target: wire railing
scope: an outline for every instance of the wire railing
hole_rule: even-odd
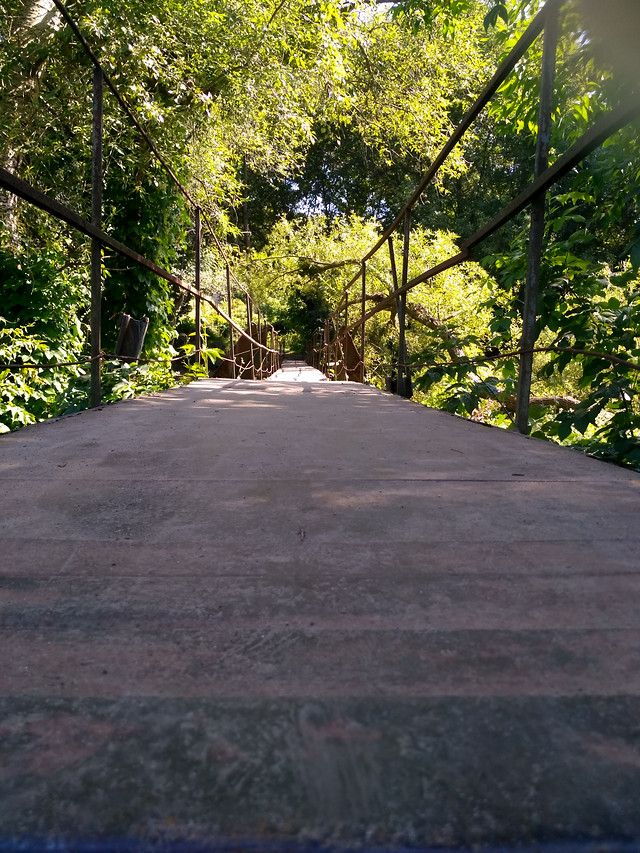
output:
[[[103,361],[115,359],[130,361],[160,361],[168,364],[184,362],[185,356],[167,359],[150,359],[132,355],[107,354],[101,348],[102,331],[103,249],[108,248],[172,284],[195,298],[195,346],[189,356],[201,363],[204,354],[202,330],[202,303],[209,305],[229,327],[229,353],[221,360],[230,377],[265,378],[279,368],[281,356],[277,332],[266,320],[245,286],[234,276],[229,257],[213,228],[210,218],[188,191],[117,88],[62,0],[52,0],[66,24],[70,28],[93,65],[91,220],[87,219],[4,168],[0,168],[0,187],[60,220],[91,239],[91,293],[90,358],[53,363],[27,363],[0,365],[5,370],[48,370],[56,367],[91,365],[91,406],[98,406],[102,400],[101,371]],[[163,268],[102,230],[103,138],[104,92],[105,84],[123,112],[190,207],[195,234],[195,286],[188,285],[182,278]],[[203,224],[224,265],[226,279],[227,311],[202,290]],[[240,290],[245,298],[246,310],[246,329],[233,318],[233,290]],[[257,323],[252,322],[255,311]]]
[[[529,433],[529,410],[534,354],[551,349],[536,347],[536,322],[545,225],[545,206],[547,191],[615,133],[640,116],[640,93],[633,94],[592,124],[580,139],[549,166],[549,157],[556,63],[561,11],[567,0],[549,0],[533,20],[470,108],[421,180],[404,206],[361,260],[358,272],[349,279],[336,306],[325,322],[324,332],[317,335],[313,343],[313,364],[333,379],[365,380],[367,373],[365,362],[366,322],[395,303],[399,328],[398,356],[394,365],[396,377],[394,391],[403,396],[411,396],[411,367],[406,344],[406,295],[416,286],[473,258],[473,250],[526,208],[530,209],[530,227],[520,346],[507,357],[519,357],[515,425],[520,432]],[[459,243],[459,251],[409,280],[409,258],[412,211],[428,185],[432,183],[449,156],[471,128],[505,81],[540,36],[543,40],[534,180],[488,222]],[[366,293],[367,263],[387,245],[392,291],[369,307],[372,298]],[[403,234],[401,271],[398,276],[393,239],[401,225]],[[562,351],[600,356],[638,371],[638,366],[624,359],[562,347]],[[349,312],[354,305],[359,309],[355,318]],[[351,299],[351,292],[357,285],[358,295]]]

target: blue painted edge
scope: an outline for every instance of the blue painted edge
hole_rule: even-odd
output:
[[[390,847],[378,847],[339,845],[323,845],[319,843],[286,841],[227,840],[219,841],[191,841],[118,838],[86,839],[20,837],[12,838],[0,837],[0,853],[640,853],[640,841],[607,841],[548,842],[505,845],[449,848],[412,846]]]

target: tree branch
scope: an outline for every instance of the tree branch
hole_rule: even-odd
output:
[[[452,362],[457,363],[466,358],[465,353],[456,343],[456,337],[452,331],[436,317],[432,315],[421,305],[407,301],[406,308],[406,316],[435,332],[444,342]],[[375,303],[383,302],[387,297],[384,293],[367,295],[366,299]],[[395,302],[386,306],[383,310],[388,310],[395,318],[396,307]]]

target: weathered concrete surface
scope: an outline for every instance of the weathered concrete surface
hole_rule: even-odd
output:
[[[10,434],[0,439],[0,643],[0,837],[189,839],[213,844],[227,838],[376,847],[640,839],[640,477],[553,446],[470,423],[352,383],[208,381]]]

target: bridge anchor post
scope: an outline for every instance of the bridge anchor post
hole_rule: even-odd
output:
[[[230,354],[232,378],[236,379],[236,362],[235,353],[234,330],[232,325],[229,325]],[[232,317],[232,300],[231,277],[231,272],[230,265],[227,261],[226,266],[226,278],[227,296],[228,314],[231,319]]]
[[[101,371],[102,363],[101,340],[101,302],[102,280],[102,246],[100,240],[93,236],[91,244],[91,318],[90,322],[91,358],[91,407],[98,407],[101,402]],[[101,228],[102,218],[103,121],[103,74],[101,69],[95,67],[93,78],[92,154],[92,189],[91,222],[96,228]]]
[[[195,299],[195,337],[196,359],[198,364],[202,364],[202,339],[201,328],[202,324],[201,319],[201,242],[202,237],[201,222],[201,210],[198,205],[195,209],[195,288],[197,292]]]
[[[407,295],[405,290],[397,299],[397,312],[399,327],[398,360],[397,373],[397,395],[408,398],[412,397],[411,379],[407,365],[406,324],[406,307]],[[411,230],[411,208],[405,212],[404,223],[402,278],[402,287],[406,286],[408,281],[409,253]]]
[[[533,351],[537,337],[537,312],[545,222],[546,192],[543,192],[531,202],[530,232],[523,313],[523,329],[521,338],[515,425],[521,434],[529,434],[529,405],[533,366]],[[544,33],[538,126],[535,166],[535,177],[541,175],[548,167],[555,75],[559,20],[558,4],[551,4],[547,8]]]

